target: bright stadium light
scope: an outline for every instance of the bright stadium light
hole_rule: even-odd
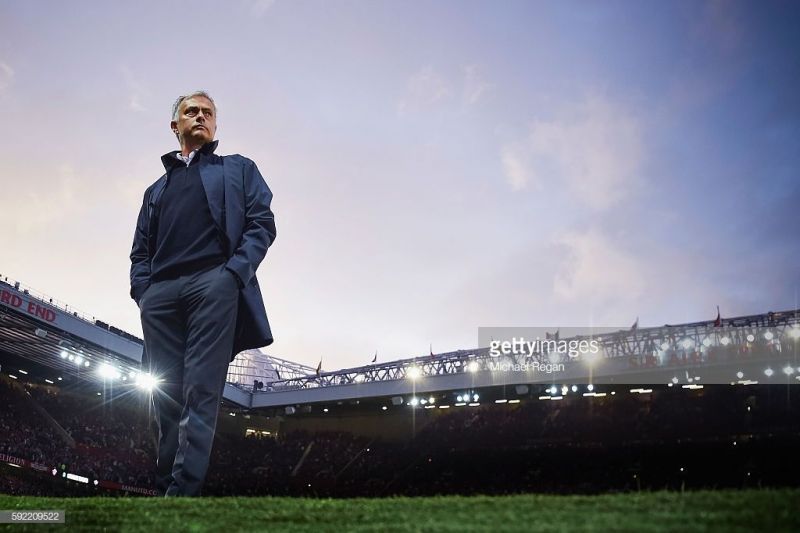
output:
[[[744,373],[742,371],[738,371],[736,375],[738,379],[742,379],[744,377]]]
[[[764,338],[767,340],[772,340],[774,336],[772,332],[770,331],[766,331],[764,334]]]
[[[557,388],[554,384],[551,388],[548,389],[548,392],[553,395],[557,394],[558,389]]]
[[[435,403],[435,399],[432,395],[430,398],[429,396],[428,402],[432,404]]]
[[[473,402],[477,402],[479,399],[479,395],[476,393],[474,393],[472,399],[473,397]]]
[[[90,363],[88,360],[84,362],[84,366],[87,367],[91,366],[90,365]]]
[[[413,380],[419,378],[421,375],[421,371],[419,367],[413,366],[408,369],[407,374],[408,377]]]
[[[561,392],[562,396],[567,395],[569,389],[567,385],[563,385],[561,389]]]
[[[68,355],[68,360],[70,361],[74,361],[75,357],[71,354]]]
[[[800,338],[800,326],[796,325],[794,326],[793,326],[789,332],[789,336],[794,339],[796,339]]]
[[[68,356],[68,354],[66,350],[62,350],[60,353],[60,357],[63,359],[66,359]]]
[[[693,341],[692,340],[687,338],[682,341],[682,345],[685,349],[689,349],[693,347],[694,345]]]
[[[702,344],[707,347],[709,347],[712,343],[711,339],[707,337],[703,340]]]
[[[723,346],[727,346],[731,341],[729,337],[726,336],[721,338],[720,342]]]
[[[148,373],[142,373],[137,376],[137,380],[136,382],[137,386],[147,391],[151,391],[152,389],[156,387],[159,380],[155,377]]]
[[[680,380],[676,377],[673,377],[671,381],[672,381],[673,384],[677,384],[679,381]]]
[[[591,392],[594,390],[594,386],[593,384],[589,384],[587,387],[587,389],[590,393]]]
[[[116,371],[112,366],[105,362],[100,365],[98,369],[98,374],[104,379],[112,379],[116,378],[118,373]]]
[[[457,397],[457,401],[462,403],[463,399],[462,395],[458,395]]]
[[[788,376],[794,373],[794,368],[788,365],[787,366],[783,368],[783,372]]]
[[[666,341],[661,344],[661,348],[664,352],[665,351],[669,348],[670,344]]]
[[[77,356],[74,361],[76,365],[81,365],[82,361],[83,363],[83,359],[81,356]]]
[[[573,392],[577,392],[578,388],[576,385],[574,385],[571,387],[571,391]]]
[[[750,334],[748,334],[746,338],[748,342],[754,342],[755,338],[754,335]]]
[[[409,400],[409,404],[413,406],[417,406],[419,402],[419,401],[416,397],[412,397],[410,401]]]
[[[767,377],[771,377],[773,375],[774,371],[771,368],[767,367],[769,368],[765,369],[764,373]]]
[[[470,372],[477,372],[479,368],[479,366],[477,362],[473,361],[468,364],[467,369]]]

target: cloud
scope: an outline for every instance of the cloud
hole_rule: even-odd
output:
[[[7,63],[0,61],[0,91],[2,91],[9,87],[12,83],[14,78],[15,72]]]
[[[445,78],[430,66],[425,66],[411,76],[407,81],[405,94],[398,107],[398,112],[401,114],[411,111],[422,110],[448,98],[451,94],[451,90],[449,84]]]
[[[250,3],[250,13],[257,18],[263,17],[270,8],[275,4],[275,0],[255,0]]]
[[[450,109],[450,111],[461,111],[478,103],[493,86],[484,77],[478,65],[474,64],[468,64],[461,67],[461,75],[446,76],[431,66],[424,66],[408,78],[403,96],[398,105],[398,114],[403,115],[407,113],[429,111],[435,108],[443,109],[445,104],[457,103],[450,97],[461,94],[461,109]]]
[[[545,234],[521,236],[513,248],[495,245],[494,261],[481,265],[472,264],[459,273],[459,280],[442,296],[442,289],[429,296],[434,313],[429,320],[435,324],[435,331],[464,331],[466,327],[485,325],[587,325],[591,324],[624,325],[632,323],[637,313],[643,316],[662,302],[651,302],[649,289],[663,281],[664,277],[652,276],[649,259],[613,233],[593,226],[590,230],[567,229],[552,235]],[[675,299],[679,291],[668,296]]]
[[[147,109],[141,104],[139,95],[133,94],[130,98],[129,105],[130,109],[139,112],[143,112]]]
[[[605,210],[619,203],[636,192],[640,182],[639,171],[645,154],[640,124],[634,115],[619,105],[593,95],[569,111],[563,112],[551,120],[535,120],[530,124],[528,133],[523,139],[510,142],[501,148],[501,162],[509,185],[516,191],[529,187],[536,189],[552,187],[552,192],[564,189],[584,205],[597,210]]]
[[[569,232],[555,238],[555,244],[563,248],[565,252],[553,281],[553,294],[558,299],[571,302],[580,301],[592,302],[596,304],[611,304],[619,306],[620,302],[636,302],[646,289],[645,278],[639,259],[615,243],[599,230],[592,229],[585,233]]]
[[[528,184],[532,182],[529,161],[527,161],[527,153],[524,146],[521,146],[518,142],[513,145],[507,146],[502,149],[501,157],[504,170],[509,183],[513,190],[520,190],[525,188]]]
[[[467,105],[475,105],[479,100],[492,86],[483,77],[477,65],[467,65],[463,68],[464,74],[463,103]]]
[[[0,213],[0,225],[6,228],[14,228],[14,233],[19,236],[31,236],[50,231],[55,224],[62,222],[82,209],[81,194],[78,190],[80,184],[75,175],[74,168],[69,163],[62,163],[47,182],[26,181],[24,186],[28,189],[23,192],[20,186],[15,193],[14,201],[9,203]]]
[[[150,92],[145,85],[136,78],[130,68],[124,65],[119,67],[122,74],[128,91],[128,100],[130,109],[137,112],[146,112],[147,108],[143,105],[142,100],[148,97]]]

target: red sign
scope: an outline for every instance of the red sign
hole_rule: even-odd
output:
[[[0,303],[15,308],[32,316],[38,319],[53,323],[56,318],[56,314],[53,310],[48,308],[33,301],[24,299],[18,294],[4,289],[0,289]]]

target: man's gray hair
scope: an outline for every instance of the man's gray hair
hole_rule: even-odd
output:
[[[184,100],[198,96],[205,97],[211,102],[216,112],[216,107],[215,103],[213,99],[206,91],[198,90],[186,95],[179,96],[173,105],[172,110],[172,120],[177,121],[178,119],[179,109],[180,105]]]

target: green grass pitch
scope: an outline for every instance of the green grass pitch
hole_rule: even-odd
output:
[[[322,499],[275,497],[238,497],[183,499],[143,498],[53,498],[0,496],[0,510],[66,510],[66,531],[131,531],[154,532],[202,531],[228,533],[236,531],[316,532],[329,531],[340,533],[369,531],[378,532],[446,531],[455,533],[519,531],[800,531],[800,489],[677,492],[650,492],[585,496],[538,495],[409,497],[341,499]],[[15,531],[39,531],[64,527],[57,525],[7,525],[0,528]]]

